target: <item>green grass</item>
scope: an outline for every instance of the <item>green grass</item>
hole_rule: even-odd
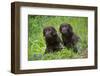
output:
[[[60,59],[68,59],[81,58],[88,57],[83,55],[85,55],[84,52],[84,51],[88,51],[86,50],[88,46],[88,44],[87,46],[88,42],[87,44],[88,40],[87,41],[88,37],[88,18],[86,17],[79,17],[63,16],[45,16],[39,15],[41,16],[34,15],[36,16],[29,15],[28,18],[28,59],[29,61],[36,60],[45,60]],[[43,28],[47,26],[51,26],[55,27],[55,28],[57,31],[60,37],[59,29],[60,25],[61,24],[63,23],[68,23],[72,25],[73,29],[73,30],[80,38],[81,39],[78,46],[81,48],[80,52],[77,53],[73,52],[73,49],[69,49],[65,48],[64,49],[57,52],[52,53],[44,54],[46,47],[45,41],[43,35]]]

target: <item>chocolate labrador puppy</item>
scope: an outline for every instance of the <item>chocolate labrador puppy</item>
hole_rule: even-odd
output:
[[[80,38],[73,32],[73,29],[71,25],[66,23],[64,23],[60,25],[60,29],[59,29],[62,36],[63,45],[68,48],[73,48],[75,52],[76,50],[77,52],[77,46],[76,48],[77,42],[78,42]]]
[[[54,27],[50,26],[49,27],[45,27],[43,30],[43,34],[45,38],[46,45],[46,49],[45,53],[54,52],[62,49],[61,40],[57,33],[56,29]]]

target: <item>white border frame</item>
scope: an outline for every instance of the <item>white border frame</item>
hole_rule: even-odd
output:
[[[90,10],[80,10],[76,9],[78,10],[74,9],[76,10],[72,9],[62,9],[58,8],[60,9],[54,8],[48,8],[32,7],[21,7],[20,10],[20,25],[21,23],[20,28],[20,68],[21,70],[34,69],[52,68],[68,67],[83,66],[89,66],[87,65],[91,66],[94,65],[94,50],[95,52],[94,47],[94,18],[95,20],[94,15],[94,11]],[[88,58],[84,59],[70,59],[56,60],[38,61],[28,61],[28,14],[37,15],[50,15],[65,16],[77,16],[88,17]]]

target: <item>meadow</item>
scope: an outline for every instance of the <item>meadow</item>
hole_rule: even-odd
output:
[[[88,49],[88,18],[86,17],[82,17],[66,16],[51,16],[35,15],[28,15],[28,59],[29,61],[38,60],[47,60],[62,59],[70,59],[85,58],[87,57],[88,52],[87,47]],[[60,23],[61,24],[63,23],[68,23],[72,25],[73,29],[73,30],[77,36],[78,35],[80,38],[80,42],[79,40],[78,47],[79,49],[77,53],[72,51],[74,50],[73,49],[69,49],[65,48],[60,51],[57,52],[44,54],[46,47],[45,41],[43,35],[43,28],[47,26],[53,26],[57,31],[59,36],[61,37],[61,34],[59,32]]]

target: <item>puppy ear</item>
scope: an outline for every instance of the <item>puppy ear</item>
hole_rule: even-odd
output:
[[[70,31],[73,31],[73,29],[71,25],[72,24],[68,24],[68,25],[70,29]]]
[[[45,36],[45,27],[43,30],[43,36]]]
[[[53,27],[50,28],[54,31],[52,32],[57,32],[55,28]]]

